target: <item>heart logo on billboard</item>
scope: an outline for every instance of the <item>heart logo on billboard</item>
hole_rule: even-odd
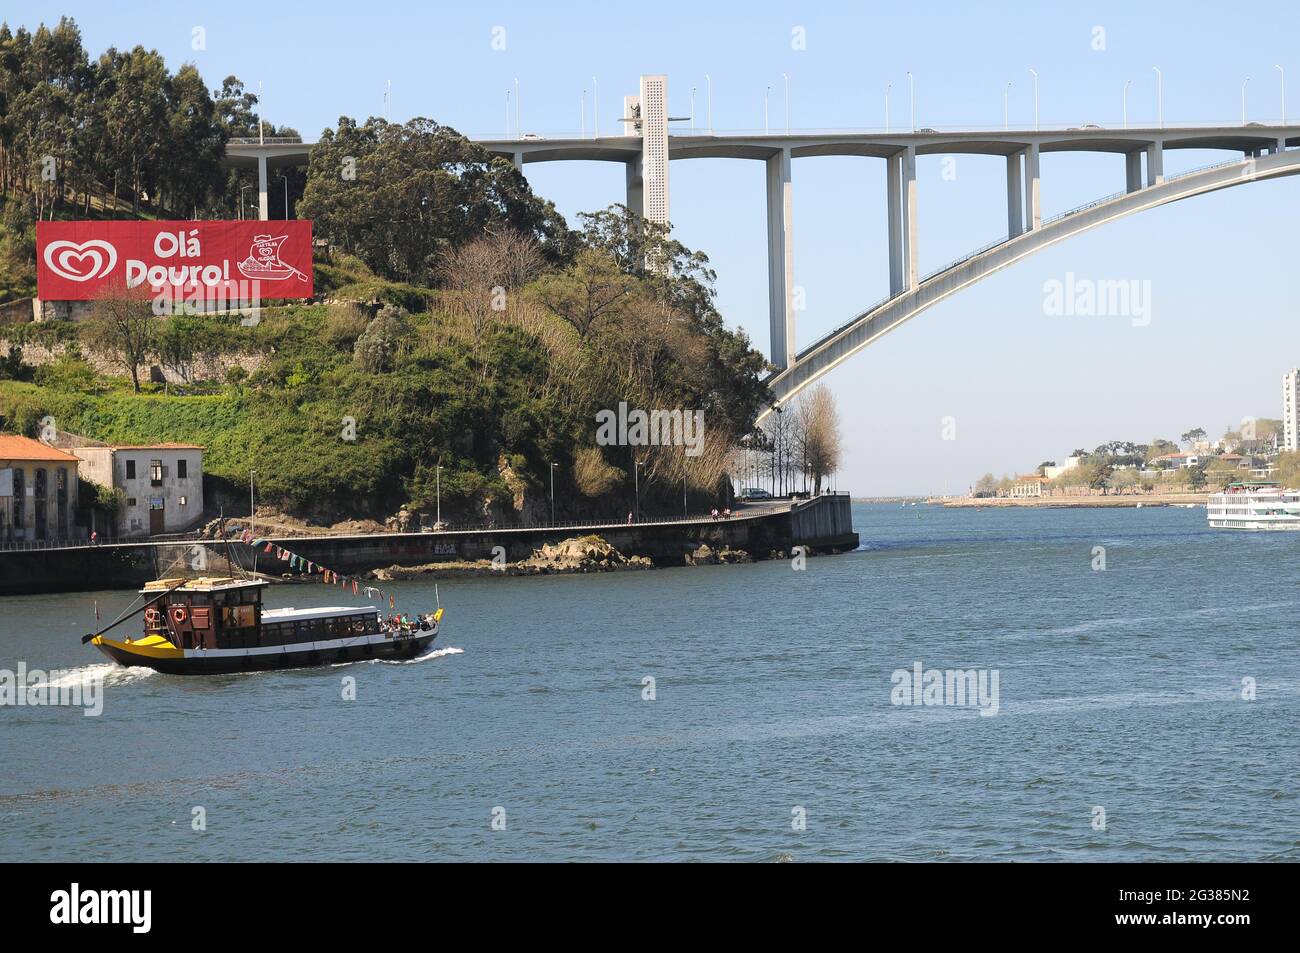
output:
[[[43,258],[48,268],[59,276],[72,281],[82,282],[102,277],[111,272],[117,261],[117,252],[113,245],[104,240],[92,239],[79,244],[68,240],[53,241],[46,245]]]

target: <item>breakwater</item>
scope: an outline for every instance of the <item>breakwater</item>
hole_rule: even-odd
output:
[[[858,537],[854,531],[848,494],[831,494],[800,501],[775,501],[740,510],[728,519],[695,518],[649,523],[458,530],[429,533],[395,533],[274,537],[265,538],[323,566],[354,575],[386,567],[487,559],[500,555],[511,562],[529,557],[540,546],[583,535],[599,535],[626,556],[644,556],[657,566],[686,564],[688,555],[701,545],[746,551],[757,560],[802,544],[819,553],[856,549]],[[284,572],[284,564],[242,543],[198,540],[181,542],[135,542],[96,546],[0,551],[0,595],[135,587],[160,575],[226,575],[232,571],[231,562],[275,575]]]

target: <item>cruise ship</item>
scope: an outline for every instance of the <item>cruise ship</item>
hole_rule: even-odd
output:
[[[1209,495],[1207,502],[1207,518],[1210,528],[1258,530],[1300,530],[1300,490],[1284,489],[1279,483],[1233,483],[1222,491]]]

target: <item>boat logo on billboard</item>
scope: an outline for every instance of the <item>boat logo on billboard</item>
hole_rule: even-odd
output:
[[[46,266],[52,271],[65,279],[81,282],[103,277],[111,272],[117,261],[117,250],[111,243],[98,239],[91,239],[81,243],[64,240],[53,241],[46,245],[43,256]]]

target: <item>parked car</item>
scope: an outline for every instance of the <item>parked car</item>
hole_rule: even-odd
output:
[[[772,494],[768,491],[764,489],[756,487],[744,487],[737,496],[737,500],[743,501],[760,500],[769,500],[773,498]]]

